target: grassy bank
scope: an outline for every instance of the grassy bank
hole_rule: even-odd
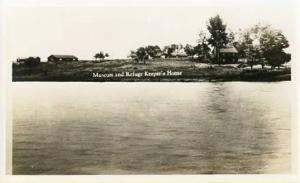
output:
[[[30,67],[23,65],[13,65],[13,81],[89,81],[93,82],[116,81],[123,81],[132,82],[136,81],[141,82],[153,81],[172,82],[182,81],[186,82],[193,81],[278,81],[291,80],[291,70],[288,68],[284,68],[275,70],[267,69],[255,69],[251,70],[248,68],[238,68],[237,65],[223,65],[219,66],[193,62],[188,60],[175,60],[160,59],[148,61],[146,64],[140,63],[135,63],[129,60],[123,60],[93,61],[62,62],[57,64],[53,63],[45,63],[43,62],[36,66]],[[138,77],[134,76],[116,77],[94,77],[93,73],[103,74],[109,75],[126,72],[131,73],[155,73],[157,72],[166,73],[170,71],[175,72],[181,72],[181,75],[168,75],[152,77],[151,76],[143,75]]]

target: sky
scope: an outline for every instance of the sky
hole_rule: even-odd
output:
[[[85,1],[90,3],[83,3],[79,0],[74,5],[67,0],[65,4],[61,4],[57,1],[43,3],[32,0],[26,3],[26,0],[13,0],[6,7],[6,22],[5,26],[7,55],[9,60],[15,60],[19,57],[38,56],[45,61],[50,54],[71,54],[76,56],[80,59],[92,59],[96,52],[103,51],[109,53],[111,59],[120,58],[126,58],[130,51],[142,46],[151,45],[158,45],[162,47],[169,44],[175,43],[190,44],[195,45],[198,39],[198,35],[201,30],[206,31],[207,22],[210,17],[219,14],[223,20],[227,25],[227,29],[236,32],[239,28],[244,29],[258,23],[271,24],[274,28],[281,29],[289,41],[291,46],[288,51],[294,52],[295,48],[294,38],[296,35],[296,11],[295,4],[289,1],[284,1],[276,0],[271,3],[267,1],[245,0],[241,3],[234,0],[225,1],[221,0],[208,3],[205,1],[185,1],[188,3],[183,3],[180,1],[162,1],[164,4],[157,3],[157,1],[147,1],[143,4],[134,1],[129,4],[120,3],[108,4],[103,1]],[[168,4],[165,2],[172,2]]]

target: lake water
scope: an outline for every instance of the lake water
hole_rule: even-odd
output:
[[[290,155],[291,109],[290,82],[282,82],[262,83],[258,82],[182,83],[42,83],[35,82],[29,83],[15,82],[12,86],[13,90],[13,174],[211,174],[252,173],[287,173],[291,171]]]

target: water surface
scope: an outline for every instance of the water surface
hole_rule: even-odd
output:
[[[240,173],[285,173],[290,172],[290,82],[261,83],[257,82],[190,83],[42,83],[23,83],[13,83],[13,174],[217,174]]]

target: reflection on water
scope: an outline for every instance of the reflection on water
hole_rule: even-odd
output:
[[[290,172],[290,113],[289,82],[263,83],[230,82],[226,83],[13,83],[13,174],[165,174],[268,173],[283,173]]]

